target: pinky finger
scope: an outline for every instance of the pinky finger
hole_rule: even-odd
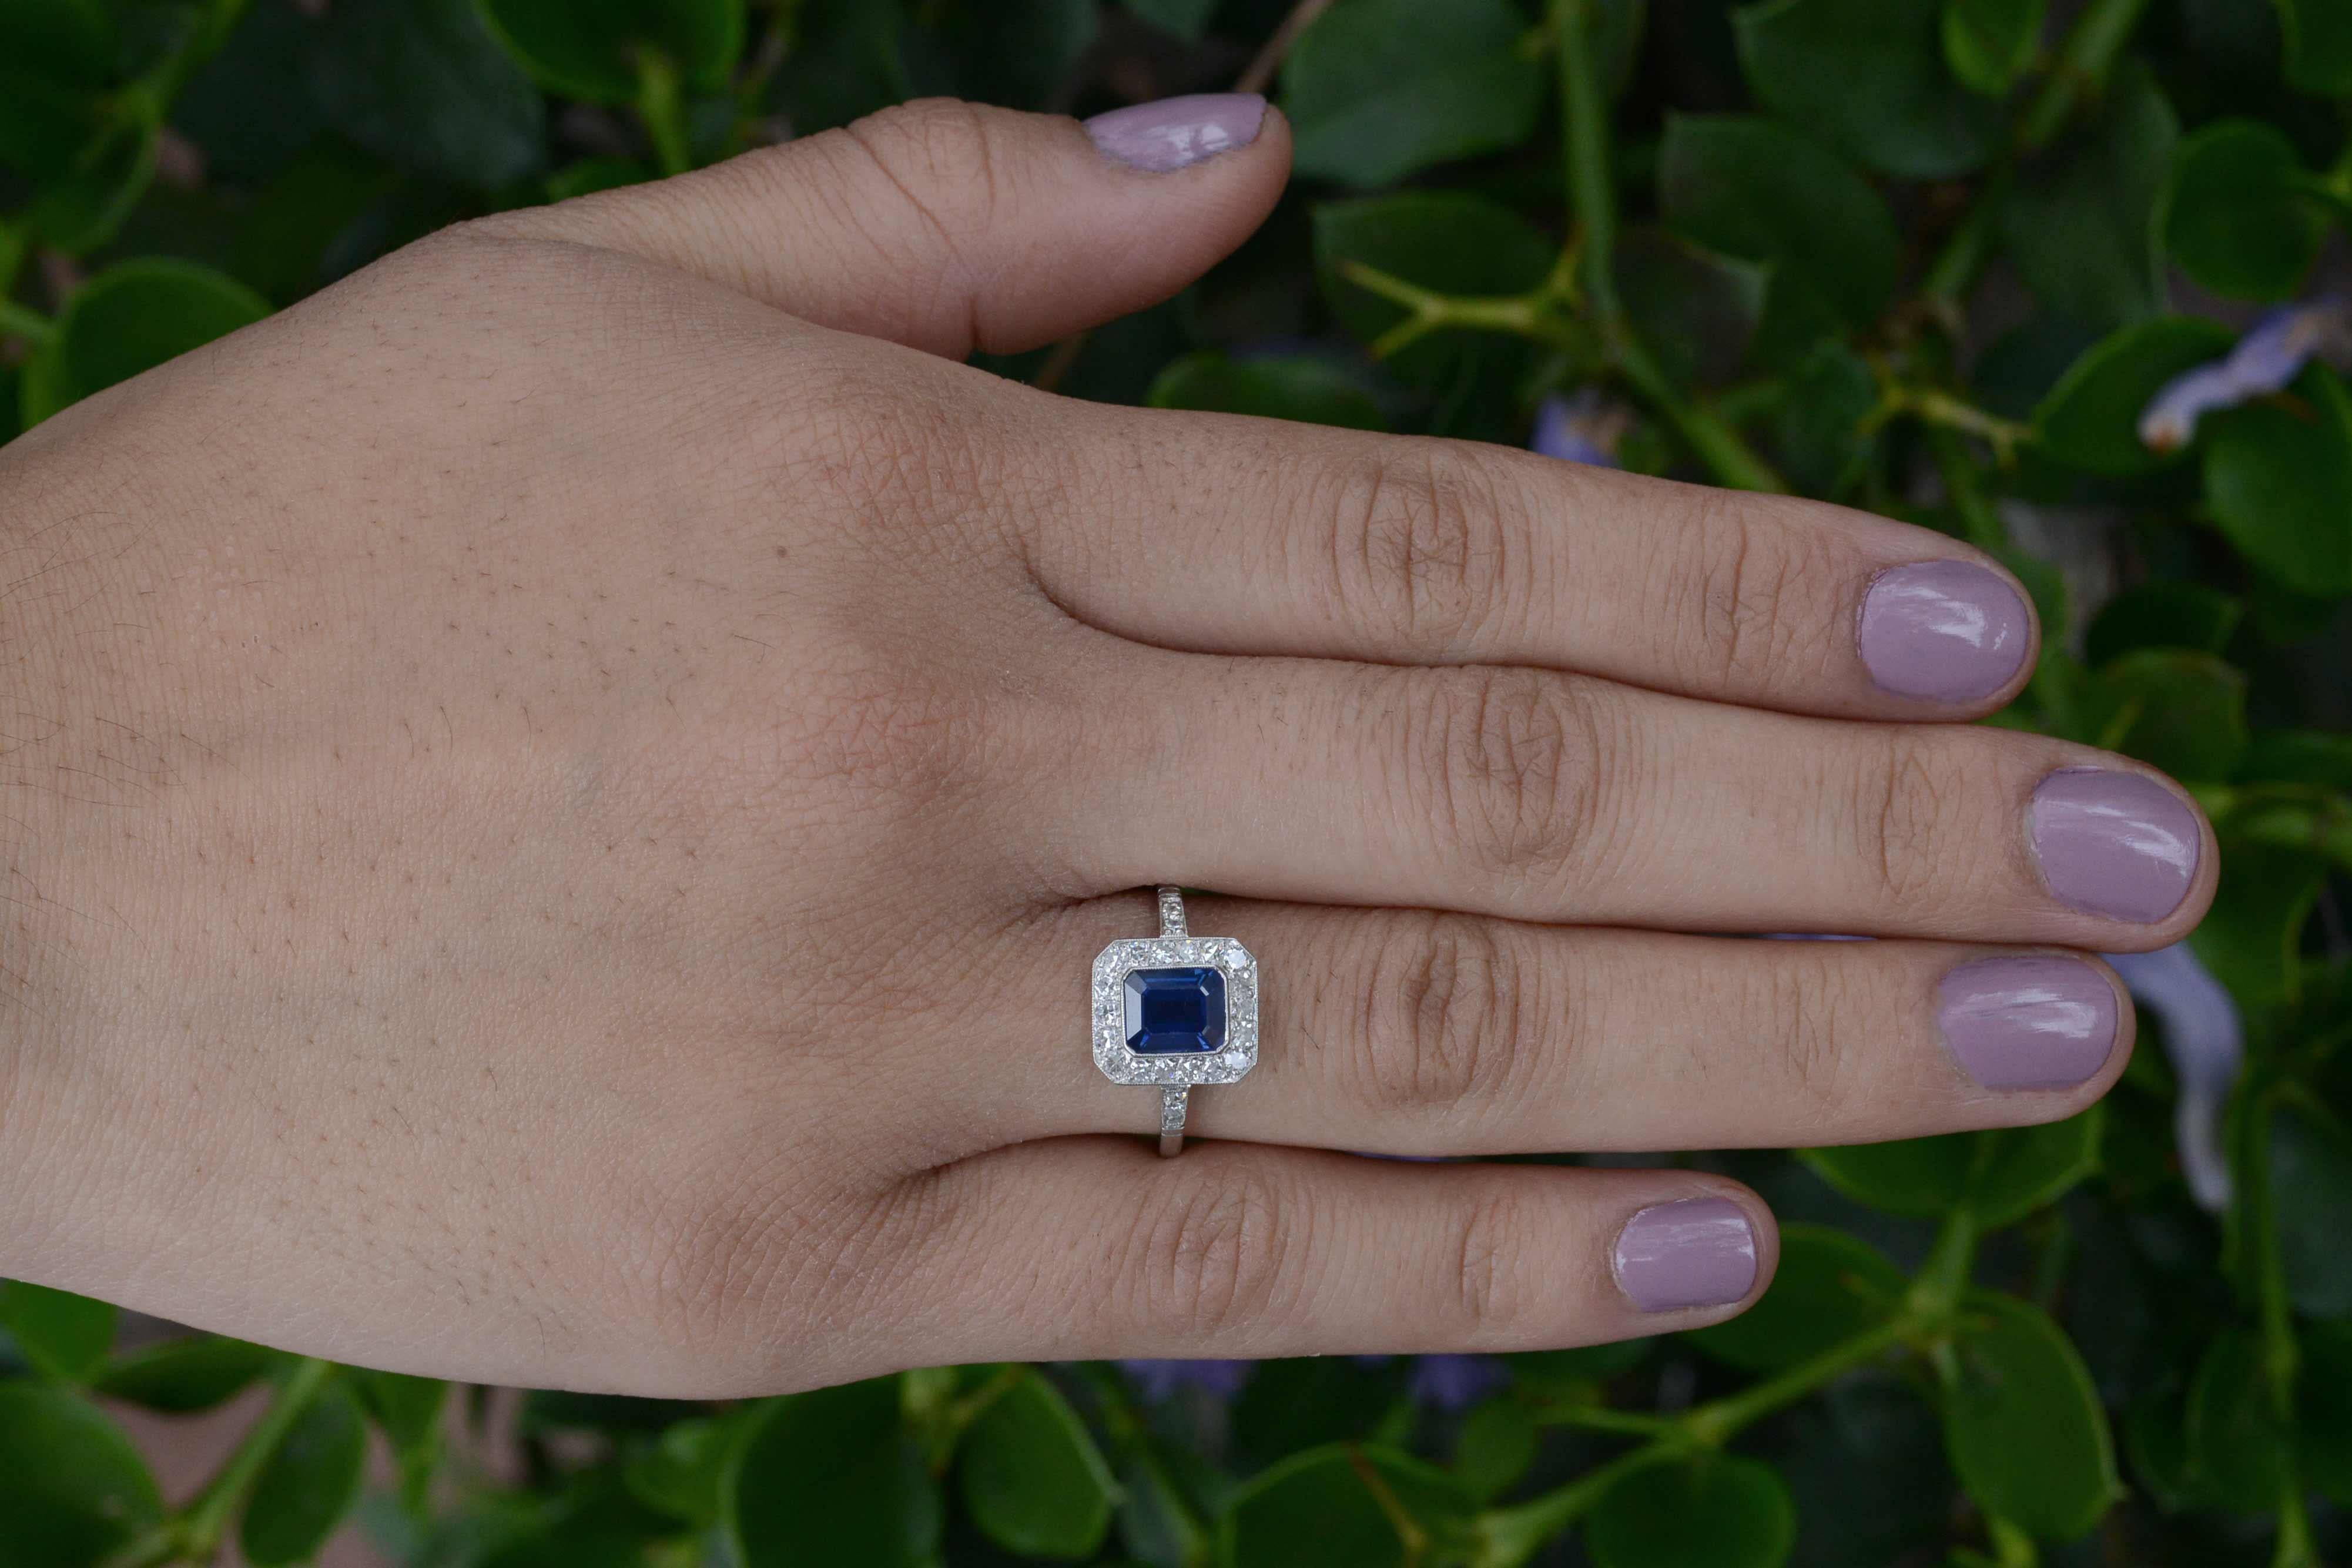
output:
[[[1080,1138],[1026,1142],[965,1161],[939,1174],[936,1264],[961,1282],[954,1325],[939,1325],[972,1360],[1293,1356],[1330,1352],[1496,1352],[1566,1347],[1699,1326],[1736,1315],[1763,1292],[1777,1259],[1777,1230],[1760,1198],[1733,1182],[1695,1172],[1498,1164],[1420,1164],[1249,1143],[1204,1143],[1163,1161],[1139,1138]]]

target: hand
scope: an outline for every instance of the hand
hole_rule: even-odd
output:
[[[932,102],[664,184],[469,224],[415,245],[291,310],[58,416],[0,454],[7,594],[7,1016],[0,1045],[0,1270],[312,1353],[470,1379],[706,1396],[797,1388],[908,1364],[993,1359],[1528,1348],[1656,1331],[1729,1316],[1769,1279],[1775,1233],[1753,1193],[1696,1171],[1385,1163],[1358,1157],[1822,1143],[2040,1121],[2080,1110],[2123,1070],[2131,1013],[2092,949],[2148,949],[2179,938],[2210,898],[2210,835],[2179,789],[2126,760],[1965,721],[2004,702],[2032,668],[2032,616],[2009,576],[1952,539],[1821,505],[1656,482],[1484,446],[1063,401],[958,363],[1045,342],[1169,295],[1241,240],[1276,200],[1289,156],[1280,117],[1223,99],[1135,110],[1105,126]],[[1192,928],[1245,942],[1265,973],[1263,1063],[1244,1083],[1194,1096],[1195,1148],[1155,1157],[1156,1096],[1104,1081],[1087,1054],[1086,974],[1106,941],[1150,932],[1154,882],[1200,886]],[[1756,942],[1755,931],[1872,932],[1877,943]]]

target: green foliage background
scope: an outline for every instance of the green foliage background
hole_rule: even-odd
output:
[[[198,1337],[117,1351],[113,1309],[20,1283],[0,1289],[0,1567],[205,1561],[229,1539],[261,1566],[306,1561],[354,1509],[386,1551],[418,1564],[983,1564],[1035,1560],[1286,1568],[1598,1563],[1599,1568],[1768,1568],[1771,1564],[2309,1564],[2352,1560],[2352,978],[2339,901],[2352,861],[2352,398],[2324,363],[2157,454],[2136,423],[2168,378],[2227,353],[2256,304],[2305,299],[2343,266],[2352,194],[2352,7],[2333,0],[1340,0],[1308,7],[1275,82],[1297,131],[1299,182],[1263,235],[1180,300],[996,370],[1081,395],[1524,443],[1538,397],[1597,385],[1631,414],[1617,456],[1628,467],[1836,499],[1964,535],[2009,560],[2038,595],[2051,636],[2029,693],[2003,721],[2125,749],[2194,787],[2225,844],[2221,901],[2193,945],[2244,1012],[2250,1057],[2221,1127],[2235,1196],[2218,1217],[2192,1204],[2174,1152],[2175,1084],[2152,1048],[2100,1111],[2053,1127],[1857,1149],[1683,1157],[1753,1181],[1789,1221],[1780,1279],[1748,1318],[1670,1341],[1499,1359],[1483,1398],[1433,1401],[1412,1363],[1269,1363],[1232,1398],[1102,1364],[940,1369],[777,1400],[710,1407],[536,1393],[519,1417],[524,1479],[495,1481],[474,1457],[488,1394]],[[656,176],[929,92],[1072,111],[1232,83],[1292,12],[1276,0],[5,0],[0,25],[0,435],[304,295],[414,237],[465,216]],[[108,1405],[190,1413],[265,1381],[268,1412],[194,1500],[169,1509]],[[362,1484],[372,1441],[398,1459],[392,1493]]]

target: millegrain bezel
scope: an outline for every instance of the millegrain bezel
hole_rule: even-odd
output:
[[[1255,957],[1234,938],[1167,936],[1115,941],[1105,947],[1095,961],[1092,975],[1092,1047],[1096,1064],[1109,1080],[1124,1085],[1183,1086],[1230,1084],[1240,1079],[1256,1064],[1258,1047],[1257,970]],[[1226,994],[1226,1025],[1224,1044],[1216,1052],[1139,1055],[1125,1046],[1122,987],[1128,975],[1137,970],[1186,966],[1213,967],[1223,976]]]

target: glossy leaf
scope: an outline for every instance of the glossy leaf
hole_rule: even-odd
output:
[[[2326,97],[2352,97],[2352,12],[2336,0],[2275,0],[2283,28],[2285,73],[2290,82],[2305,92]]]
[[[2265,1512],[2275,1507],[2293,1457],[2292,1444],[2279,1422],[2264,1373],[2261,1339],[2251,1331],[2231,1329],[2213,1340],[2198,1364],[2187,1403],[2186,1433],[2189,1468],[2200,1488],[2220,1506],[2248,1513]]]
[[[487,189],[531,176],[544,163],[546,129],[543,97],[485,26],[477,0],[339,0],[328,9],[311,58],[310,85],[321,113],[351,141],[404,170]]]
[[[2296,1401],[2297,1447],[2305,1479],[2339,1505],[2352,1506],[2352,1321],[2333,1321],[2305,1325],[2299,1333],[2302,1364]]]
[[[1033,1371],[990,1403],[967,1433],[959,1451],[961,1496],[971,1520],[987,1537],[1008,1551],[1028,1558],[1082,1559],[1092,1555],[1105,1540],[1118,1495],[1118,1484],[1087,1426],[1055,1386]]]
[[[1299,36],[1284,69],[1282,108],[1293,125],[1297,173],[1362,187],[1390,184],[1433,164],[1515,145],[1529,136],[1541,99],[1546,72],[1536,54],[1522,46],[1527,22],[1508,0],[1451,0],[1441,7],[1418,0],[1347,0],[1328,9]]]
[[[1754,116],[1670,116],[1658,163],[1661,207],[1674,228],[1714,250],[1772,268],[1775,284],[1818,295],[1841,319],[1857,327],[1874,321],[1891,298],[1896,277],[1900,243],[1890,210],[1868,182],[1830,151],[1784,125]]]
[[[2168,456],[2143,444],[2138,428],[2144,412],[2167,384],[2186,372],[2227,356],[2236,338],[2228,328],[2201,317],[2164,317],[2116,331],[2078,359],[2037,407],[2033,418],[2041,451],[2062,465],[2116,479],[2149,471],[2168,461]]]
[[[25,1281],[0,1281],[0,1328],[6,1331],[30,1363],[49,1375],[76,1384],[89,1381],[103,1363],[113,1342],[118,1314],[112,1304]]]
[[[67,169],[96,132],[100,94],[112,77],[117,49],[115,11],[101,0],[11,0],[0,8],[0,163],[36,175],[55,175]]]
[[[1298,356],[1235,361],[1204,351],[1172,362],[1153,383],[1145,401],[1153,407],[1220,411],[1370,430],[1385,427],[1380,409],[1360,384],[1326,361]]]
[[[1943,0],[1941,34],[1945,58],[1955,78],[1973,90],[1996,98],[2004,96],[2032,67],[2038,53],[2046,15],[2046,0]]]
[[[335,1531],[357,1500],[365,1468],[366,1437],[359,1405],[346,1386],[331,1382],[289,1430],[255,1481],[239,1531],[239,1547],[251,1568],[272,1568],[310,1561]]]
[[[1217,0],[1122,0],[1128,10],[1183,38],[1198,38],[1216,7]]]
[[[2089,1530],[2121,1492],[2106,1416],[2079,1353],[2056,1323],[2030,1303],[1993,1292],[1977,1291],[1964,1302],[1962,1331],[1954,1347],[1954,1381],[1946,1392],[1945,1436],[1954,1468],[1969,1495],[1983,1510],[2044,1539],[2071,1540]]]
[[[1755,1306],[1738,1317],[1692,1332],[1686,1337],[1713,1356],[1746,1370],[1767,1373],[1797,1363],[1881,1322],[1898,1306],[1906,1280],[1899,1269],[1874,1247],[1849,1233],[1820,1226],[1794,1223],[1782,1226],[1780,1261],[1769,1288]]]
[[[884,1377],[773,1400],[751,1427],[726,1484],[723,1521],[733,1549],[743,1568],[796,1568],[812,1562],[857,1563],[863,1568],[929,1568],[937,1562],[942,1514],[939,1491],[900,1416],[900,1379]]]
[[[2158,208],[2179,137],[2179,119],[2147,71],[2136,64],[2118,71],[2088,122],[2023,166],[1999,207],[2000,230],[2008,256],[2042,306],[2100,330],[2152,317],[2163,304],[2156,229]]]
[[[1833,1186],[1856,1200],[1894,1213],[1927,1216],[1944,1214],[1968,1195],[1986,1228],[2011,1224],[2057,1198],[2096,1169],[2102,1110],[2095,1105],[2076,1116],[2039,1126],[1802,1151],[1804,1161]],[[1990,1146],[1982,1170],[1971,1180],[1980,1139]]]
[[[1488,1399],[1473,1407],[1464,1418],[1454,1446],[1454,1472],[1472,1497],[1482,1502],[1490,1501],[1514,1488],[1536,1458],[1543,1435],[1530,1405],[1522,1399],[1507,1395]]]
[[[1410,1521],[1418,1533],[1443,1545],[1460,1542],[1468,1528],[1472,1500],[1454,1479],[1400,1452],[1374,1446],[1346,1444],[1309,1449],[1276,1465],[1239,1489],[1224,1521],[1225,1561],[1234,1568],[1410,1568],[1423,1557],[1399,1531],[1399,1519]]]
[[[2175,153],[2163,205],[2162,237],[2168,257],[2201,287],[2224,296],[2263,300],[2285,300],[2298,291],[2327,233],[2328,215],[2304,188],[2308,179],[2294,145],[2276,127],[2256,121],[2226,121],[2204,127],[2180,142]]]
[[[0,1568],[91,1568],[134,1534],[160,1521],[163,1506],[155,1483],[135,1447],[114,1424],[79,1395],[58,1386],[12,1381],[0,1384]]]
[[[718,1522],[723,1510],[725,1479],[741,1423],[703,1418],[688,1418],[668,1426],[629,1460],[623,1474],[627,1489],[645,1505],[702,1528]]]
[[[184,262],[156,258],[121,262],[77,289],[58,318],[52,331],[27,363],[22,391],[24,422],[29,426],[73,403],[267,316],[268,303],[243,285],[211,269]]]
[[[2086,657],[2095,665],[2104,665],[2126,652],[2159,647],[2219,655],[2244,617],[2244,602],[2203,583],[2167,581],[2145,584],[2121,593],[2104,605],[2086,633]]]
[[[2352,1250],[2346,1247],[2346,1226],[2352,1214],[2352,1133],[2341,1121],[2316,1108],[2286,1104],[2273,1113],[2269,1138],[2270,1184],[2282,1263],[2290,1299],[2298,1310],[2318,1318],[2352,1319]]]
[[[1629,1473],[1603,1493],[1586,1526],[1585,1543],[1598,1568],[1775,1568],[1788,1558],[1796,1535],[1795,1508],[1786,1485],[1773,1467],[1749,1458],[1711,1455],[1696,1460],[1654,1466]]]
[[[2100,744],[2142,760],[2189,782],[2222,782],[2233,777],[2249,744],[2245,675],[2211,655],[2174,648],[2141,648],[2121,655],[2098,671],[2092,703],[2094,730]]]
[[[721,89],[743,47],[746,23],[743,0],[480,0],[484,15],[513,57],[548,89],[563,95],[603,103],[628,103],[639,97],[644,62],[649,55],[666,59],[691,90],[712,93]]]
[[[1993,106],[1954,79],[1945,61],[1941,0],[1765,0],[1734,13],[1739,54],[1744,71],[1759,100],[1820,136],[1856,162],[1883,174],[1911,179],[1945,179],[1969,173],[1986,163],[1999,144],[2000,121]]]
[[[2220,881],[2210,910],[2188,940],[2197,956],[2244,1006],[2283,1003],[2295,990],[2301,932],[2320,890],[2325,867],[2311,858],[2284,848],[2232,843],[2222,857]]]
[[[278,1352],[233,1338],[197,1334],[159,1342],[115,1358],[100,1370],[90,1384],[95,1392],[165,1414],[186,1414],[215,1407],[250,1385],[268,1370]]]
[[[2315,363],[2293,384],[2291,399],[2269,400],[2220,412],[2205,420],[2203,475],[2207,500],[2218,526],[2247,558],[2293,589],[2314,595],[2352,594],[2352,398],[2333,369]]]

